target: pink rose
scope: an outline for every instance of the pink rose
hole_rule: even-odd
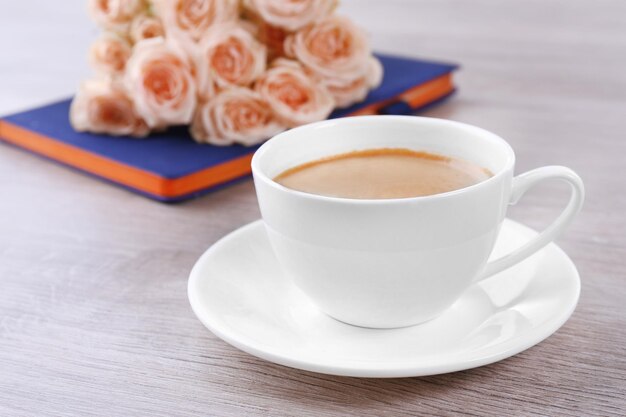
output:
[[[162,36],[164,36],[164,29],[160,19],[154,16],[150,16],[143,13],[142,15],[136,16],[131,25],[129,35],[133,42],[138,42],[142,40]]]
[[[113,75],[118,75],[122,73],[131,54],[131,46],[126,40],[118,35],[109,32],[104,34],[91,45],[89,52],[89,61],[92,67],[97,71],[104,74]]]
[[[382,77],[382,68],[376,61],[372,61],[371,51],[365,33],[345,17],[337,16],[332,16],[310,26],[304,28],[285,39],[285,51],[288,56],[298,59],[306,68],[313,75],[332,92],[336,92],[335,96],[339,104],[344,106],[357,100],[357,97],[364,97],[368,90],[378,85]],[[349,90],[354,92],[351,97]]]
[[[266,101],[257,93],[247,88],[236,87],[221,92],[199,107],[196,112],[190,131],[194,139],[198,142],[222,146],[238,143],[248,146],[256,144],[286,129],[276,121]]]
[[[335,83],[336,80],[332,78],[323,79],[322,82],[326,87],[335,100],[336,106],[342,108],[363,101],[371,90],[381,84],[383,73],[383,68],[379,60],[374,57],[370,57],[367,64],[368,68],[366,73],[362,77],[358,78],[350,83],[346,83],[342,81]]]
[[[156,12],[162,20],[164,25],[167,36],[173,37],[184,47],[188,47],[188,44],[198,42],[212,25],[223,22],[236,19],[238,12],[238,0],[154,0],[154,4]]]
[[[209,79],[214,81],[219,87],[224,88],[237,85],[246,86],[252,84],[266,69],[266,47],[261,44],[246,30],[241,26],[235,23],[225,23],[214,26],[201,41],[198,56],[198,67],[200,75],[200,89],[204,90]]]
[[[277,118],[288,127],[293,127],[327,118],[334,108],[335,103],[332,97],[325,87],[317,83],[307,75],[302,67],[298,62],[285,59],[277,59],[269,70],[257,81],[255,88],[269,104]]]
[[[180,124],[186,124],[190,122],[196,105],[196,85],[193,74],[194,70],[187,57],[174,43],[167,42],[164,38],[159,37],[141,41],[134,46],[132,55],[126,65],[125,82],[126,87],[135,104],[137,111],[151,128]]]
[[[245,0],[244,4],[251,10],[260,16],[266,22],[273,26],[282,28],[291,31],[297,30],[309,24],[317,21],[331,14],[338,4],[337,0]]]
[[[127,30],[134,17],[142,12],[146,7],[144,0],[89,0],[89,10],[92,17],[97,23],[106,29],[113,31],[124,32]]]
[[[95,133],[101,133],[118,136],[125,135],[144,137],[149,133],[149,128],[136,112],[132,102],[120,85],[108,79],[97,79],[83,82],[80,87],[71,105],[70,114],[70,122],[76,131],[87,131]]]

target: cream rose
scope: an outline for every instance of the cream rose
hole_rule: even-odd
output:
[[[178,48],[176,44],[167,41],[160,37],[141,41],[134,46],[132,55],[127,63],[125,77],[125,85],[129,93],[133,98],[137,111],[151,128],[155,128],[178,124],[186,124],[190,122],[196,105],[196,85],[193,74],[194,70],[185,53]]]
[[[109,30],[121,32],[125,32],[136,15],[140,14],[147,7],[144,0],[89,0],[89,10],[92,17],[99,25]]]
[[[291,31],[297,30],[309,24],[317,21],[331,14],[338,4],[337,0],[245,0],[244,3],[248,9],[259,15],[263,20],[273,26],[282,28]]]
[[[119,136],[126,135],[141,137],[145,136],[150,132],[148,127],[135,110],[131,100],[121,86],[110,79],[98,79],[83,82],[80,87],[71,105],[70,112],[70,121],[75,130]]]
[[[104,34],[91,45],[89,52],[89,61],[92,67],[97,71],[104,74],[113,75],[118,75],[122,73],[131,54],[131,46],[127,40],[116,34],[108,32]]]
[[[277,59],[269,70],[257,81],[255,88],[269,104],[277,118],[288,127],[292,127],[325,119],[332,111],[335,104],[333,98],[324,86],[318,84],[306,74],[303,68],[298,62],[285,59]]]
[[[382,77],[382,68],[377,61],[372,60],[371,52],[365,33],[348,19],[340,16],[333,16],[305,28],[288,37],[285,41],[285,51],[288,56],[298,59],[305,67],[311,73],[332,92],[334,91],[340,105],[356,101],[356,97],[364,97],[366,90],[374,87],[379,84]],[[353,98],[346,96],[348,91],[354,91]]]
[[[266,101],[257,93],[247,88],[236,87],[228,90],[224,90],[202,105],[197,110],[190,131],[193,137],[197,142],[223,146],[238,143],[248,146],[256,144],[284,130],[286,128],[277,122]]]
[[[145,14],[143,14],[136,17],[132,22],[129,34],[132,41],[136,43],[142,40],[162,36],[164,36],[164,29],[162,23],[159,18]]]
[[[335,100],[337,107],[347,107],[353,104],[364,100],[369,92],[380,84],[382,80],[383,70],[382,66],[379,60],[373,56],[368,61],[368,70],[363,76],[349,83],[341,81],[335,84],[335,79],[329,78],[320,80],[326,87]]]
[[[215,82],[219,87],[224,88],[237,85],[242,86],[247,86],[251,84],[266,70],[266,47],[261,44],[246,30],[236,23],[225,23],[213,27],[201,41],[198,56],[199,81],[201,90],[205,90],[205,86],[209,79]]]
[[[189,43],[194,43],[198,42],[212,25],[236,19],[238,12],[238,0],[154,0],[154,4],[156,12],[162,20],[167,35],[176,39],[183,47],[187,48]]]

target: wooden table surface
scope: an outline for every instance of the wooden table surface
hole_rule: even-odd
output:
[[[500,134],[512,144],[518,155],[518,172],[548,164],[563,164],[576,170],[586,182],[587,199],[583,212],[558,242],[578,266],[582,280],[582,295],[574,315],[554,336],[514,357],[482,368],[433,377],[379,380],[327,376],[274,365],[237,350],[208,332],[192,313],[185,294],[188,272],[201,253],[225,234],[259,217],[252,182],[248,180],[200,199],[177,205],[161,205],[8,146],[0,144],[0,416],[89,416],[278,415],[316,416],[447,415],[626,415],[626,185],[624,161],[626,143],[626,3],[622,1],[496,1],[428,0],[418,2],[346,0],[344,10],[370,29],[377,50],[456,61],[464,66],[457,78],[460,94],[426,115],[472,123]],[[546,225],[560,209],[567,190],[549,186],[532,191],[510,216],[538,229]],[[1,82],[14,88],[0,91],[5,109],[11,100],[24,104],[15,83],[21,75],[5,52],[0,60]],[[43,16],[27,1],[37,18],[46,20],[51,51],[56,33],[71,33],[72,21]],[[32,95],[49,83],[44,64],[23,92]],[[13,37],[18,46],[33,42],[33,37]],[[96,34],[86,28],[86,38]]]

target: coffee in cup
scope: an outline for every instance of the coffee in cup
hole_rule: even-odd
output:
[[[422,151],[417,151],[404,148],[380,148],[345,153],[331,156],[302,164],[286,170],[273,179],[278,183],[293,190],[333,197],[360,199],[378,199],[407,198],[437,194],[453,191],[473,185],[492,177],[491,171],[466,160]]]

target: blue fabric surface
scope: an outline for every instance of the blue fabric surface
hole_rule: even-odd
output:
[[[255,151],[257,147],[245,147],[238,145],[223,147],[196,144],[190,137],[186,127],[176,127],[162,133],[153,134],[144,139],[138,139],[123,137],[118,138],[102,135],[75,132],[69,123],[68,116],[70,99],[2,118],[9,122],[54,139],[108,158],[152,173],[168,179],[175,179],[219,164]],[[370,104],[391,98],[413,87],[455,70],[456,65],[382,55],[378,55],[384,67],[385,73],[381,86],[370,93],[365,101],[351,107],[334,112],[330,117],[341,117]],[[396,113],[406,113],[406,106],[400,105]],[[387,113],[393,110],[393,106],[388,106]]]

